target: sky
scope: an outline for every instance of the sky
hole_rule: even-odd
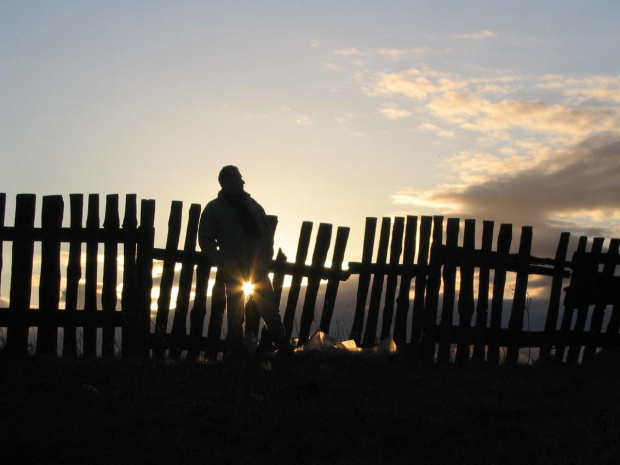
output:
[[[7,193],[7,224],[12,224],[16,193],[44,195],[69,193],[136,194],[139,199],[156,199],[156,244],[163,247],[171,200],[183,200],[185,219],[190,203],[204,205],[218,193],[217,172],[227,163],[240,167],[248,190],[279,222],[275,243],[293,260],[302,221],[324,222],[352,228],[346,260],[360,261],[365,218],[401,215],[435,215],[501,222],[534,227],[534,254],[552,258],[561,232],[618,238],[620,228],[620,3],[615,0],[583,1],[290,1],[27,1],[0,1],[0,192]]]

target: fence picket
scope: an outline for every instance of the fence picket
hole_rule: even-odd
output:
[[[415,283],[415,290],[411,328],[411,343],[414,345],[420,344],[422,340],[422,331],[424,320],[424,311],[427,282],[431,231],[433,218],[429,216],[422,216],[420,228],[420,239],[417,264],[421,272],[416,274]]]
[[[188,260],[184,260],[181,265],[176,305],[171,333],[172,343],[172,355],[177,358],[180,354],[180,351],[186,349],[187,322],[187,318],[189,310],[190,296],[194,272],[194,263]],[[190,257],[196,252],[197,234],[201,210],[199,204],[192,204],[190,207],[188,221],[183,249],[185,257]]]
[[[104,252],[103,281],[101,295],[104,321],[102,333],[102,355],[105,357],[113,357],[115,353],[115,328],[113,319],[116,313],[117,293],[116,295],[118,262],[117,263],[118,251],[119,213],[118,204],[119,198],[117,194],[111,194],[106,197],[106,207],[104,221]]]
[[[39,321],[36,350],[37,354],[49,356],[55,356],[57,352],[58,326],[58,317],[60,294],[60,281],[61,277],[60,266],[60,234],[62,226],[64,204],[62,196],[43,196],[42,220],[41,265],[39,292],[39,310],[41,314]]]
[[[314,315],[317,297],[321,279],[320,272],[325,265],[327,255],[331,239],[332,231],[332,224],[320,223],[311,264],[312,272],[308,278],[308,282],[300,321],[299,336],[299,345],[305,343],[310,335],[310,330],[311,326],[314,321]]]
[[[598,269],[598,263],[603,262],[603,269],[601,274],[602,284],[601,288],[598,293],[592,314],[589,332],[592,334],[600,334],[602,328],[604,316],[604,312],[607,305],[606,298],[606,290],[611,286],[611,282],[614,276],[616,266],[615,259],[618,254],[620,244],[620,240],[616,239],[611,239],[607,253],[601,256],[598,261],[594,257],[595,262],[594,266]],[[585,346],[583,354],[583,362],[591,359],[596,353],[597,343],[590,342]]]
[[[451,332],[453,321],[453,315],[455,299],[455,294],[458,240],[460,223],[458,218],[449,218],[447,223],[446,238],[446,246],[436,250],[441,250],[441,264],[443,264],[443,281],[444,289],[443,294],[442,311],[439,332],[439,340],[437,358],[437,363],[448,363],[450,359],[451,345]],[[431,254],[431,266],[433,270],[435,258],[432,251]]]
[[[487,361],[492,365],[497,365],[499,362],[499,345],[502,315],[502,310],[508,262],[508,256],[512,240],[512,224],[501,224],[497,244],[497,251],[494,276],[493,285],[493,296],[491,306],[491,316],[488,348]]]
[[[339,272],[341,270],[347,243],[350,231],[350,228],[338,227],[332,260],[330,277],[327,284],[324,303],[319,328],[323,332],[328,333],[330,327],[340,281]]]
[[[165,248],[165,253],[159,287],[159,296],[157,302],[157,309],[154,332],[155,336],[153,348],[153,359],[162,359],[165,355],[165,351],[168,345],[166,338],[174,278],[176,261],[173,255],[179,247],[179,243],[181,230],[182,212],[183,204],[179,201],[172,201],[168,223],[168,231]]]
[[[89,194],[88,209],[86,224],[86,233],[87,237],[86,250],[85,281],[85,292],[84,309],[85,321],[83,331],[83,355],[86,357],[96,357],[97,332],[97,328],[95,319],[97,311],[97,297],[98,285],[97,281],[98,267],[98,248],[99,244],[98,240],[99,224],[99,194]]]
[[[300,273],[293,275],[291,284],[289,291],[283,322],[286,335],[289,340],[292,334],[295,314],[303,277]],[[295,265],[302,267],[305,263],[308,253],[313,223],[306,221],[302,223],[295,262]]]
[[[567,345],[570,343],[571,331],[572,322],[576,308],[568,299],[568,293],[565,299],[564,311],[560,330],[561,336],[560,342],[556,348],[556,355],[560,360],[564,360]],[[578,244],[576,254],[579,254],[585,252],[587,243],[587,236],[581,236],[578,241]],[[574,258],[577,255],[573,255]],[[568,354],[566,354],[567,358]]]
[[[418,217],[409,215],[406,219],[403,258],[404,273],[401,276],[399,292],[396,302],[396,313],[394,321],[394,339],[399,351],[404,352],[407,336],[407,323],[410,301],[410,296],[412,282],[414,274],[413,268],[416,249],[417,225]]]
[[[34,250],[34,227],[36,196],[32,194],[19,194],[16,199],[15,220],[14,226],[15,236],[13,240],[12,255],[9,323],[7,329],[6,346],[5,351],[10,354],[26,354],[28,345],[28,323],[27,319],[30,305]]]
[[[0,193],[0,297],[1,295],[1,280],[3,265],[3,253],[5,230],[5,220],[6,198],[6,193]]]
[[[475,220],[465,220],[462,255],[460,269],[460,285],[458,305],[459,321],[457,356],[457,363],[465,363],[469,362],[470,352],[470,332],[472,319],[474,311],[474,269],[473,256],[475,248]]]
[[[585,288],[585,279],[580,279],[581,289],[578,290],[578,301],[581,301],[577,308],[577,315],[573,332],[571,336],[572,341],[570,345],[567,357],[567,363],[574,364],[578,362],[582,347],[580,340],[585,331],[585,327],[590,306],[584,294],[588,291]],[[597,237],[592,240],[591,253],[592,259],[586,260],[582,254],[583,261],[579,262],[580,270],[576,273],[586,276],[598,271],[598,259],[593,257],[600,257],[605,238]],[[574,279],[577,280],[577,275]],[[574,257],[573,262],[576,261]]]
[[[373,346],[376,342],[376,337],[379,311],[385,275],[383,270],[379,269],[374,274],[372,284],[368,313],[366,320],[366,325],[362,345],[365,346]],[[391,221],[389,217],[383,217],[380,232],[380,236],[376,261],[376,264],[380,266],[386,264],[390,234],[390,229]]]
[[[475,341],[473,355],[473,360],[477,362],[483,362],[485,355],[485,343],[488,321],[489,303],[490,265],[490,257],[492,249],[492,245],[494,225],[494,221],[483,221],[482,241],[480,258],[478,296],[476,307],[476,318]]]
[[[142,200],[140,212],[140,225],[138,231],[138,237],[136,261],[136,303],[135,326],[134,332],[136,344],[136,352],[135,356],[139,358],[148,358],[150,351],[149,347],[151,322],[151,294],[153,282],[152,272],[153,268],[155,200]]]
[[[371,272],[367,269],[361,269],[359,276],[358,287],[356,297],[356,308],[350,336],[357,344],[360,344],[364,324],[366,309],[366,303],[370,286]],[[372,261],[372,255],[374,247],[374,243],[376,232],[377,218],[367,217],[365,223],[365,228],[362,257],[362,265],[370,265]]]
[[[69,252],[66,276],[65,301],[65,310],[67,318],[63,333],[63,357],[73,358],[77,356],[77,327],[75,323],[75,318],[78,306],[79,288],[79,282],[82,276],[81,265],[81,243],[80,234],[82,230],[83,208],[83,194],[70,194],[70,235]]]
[[[123,227],[123,285],[121,297],[121,305],[123,317],[123,325],[121,330],[122,338],[122,356],[126,358],[137,356],[136,329],[137,302],[136,291],[136,268],[137,232],[137,196],[134,194],[126,194],[125,209],[122,227]]]
[[[398,278],[397,272],[390,271],[387,277],[385,297],[383,312],[383,316],[380,339],[382,340],[390,336],[395,303]],[[390,249],[390,256],[389,263],[394,266],[398,265],[403,249],[403,238],[405,222],[405,217],[396,217],[394,221]]]
[[[423,341],[423,360],[428,363],[432,363],[435,357],[436,337],[436,330],[438,314],[439,293],[441,285],[441,274],[443,250],[442,246],[443,234],[443,216],[433,216],[433,228],[431,253],[430,257],[426,292],[426,296],[424,304]]]
[[[548,340],[551,340],[556,333],[556,329],[558,321],[560,301],[563,288],[563,274],[566,261],[566,256],[570,237],[570,233],[565,232],[561,234],[559,243],[556,251],[554,268],[548,311],[545,326],[545,331]],[[549,343],[542,345],[540,352],[541,355],[550,354],[553,346]]]

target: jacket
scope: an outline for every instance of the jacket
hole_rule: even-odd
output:
[[[221,190],[217,198],[209,202],[205,207],[201,215],[198,232],[199,244],[203,253],[211,263],[224,271],[226,275],[245,280],[258,273],[265,275],[270,268],[273,255],[273,230],[264,210],[249,194],[245,202],[261,231],[261,237],[255,237],[246,232],[239,217],[238,211],[224,196]]]

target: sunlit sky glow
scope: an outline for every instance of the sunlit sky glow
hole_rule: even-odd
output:
[[[12,224],[14,194],[129,193],[157,200],[158,245],[163,246],[170,201],[204,204],[218,193],[217,172],[225,163],[240,166],[249,193],[280,219],[276,242],[292,260],[302,220],[352,227],[347,260],[360,260],[365,216],[438,214],[534,225],[534,250],[551,257],[560,231],[613,237],[620,231],[620,62],[620,3],[616,1],[377,2],[363,1],[315,2],[71,1],[0,2],[0,191],[8,194],[7,224]]]

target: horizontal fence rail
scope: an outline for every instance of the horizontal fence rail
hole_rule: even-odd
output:
[[[501,224],[496,236],[494,221],[484,221],[479,232],[476,221],[434,216],[387,218],[367,218],[361,260],[343,265],[350,229],[320,223],[311,250],[312,222],[303,222],[293,262],[280,250],[272,262],[273,284],[287,335],[291,338],[297,325],[297,345],[308,341],[314,328],[329,334],[338,304],[339,285],[352,277],[358,279],[354,314],[349,336],[360,347],[370,347],[387,338],[393,338],[400,352],[428,362],[475,361],[499,364],[502,354],[506,363],[517,363],[521,348],[539,348],[542,355],[551,354],[572,364],[590,358],[601,348],[620,346],[620,268],[619,239],[579,238],[577,249],[568,260],[569,232],[561,234],[554,259],[532,257],[533,228],[522,227],[517,241],[511,224]],[[4,353],[25,354],[33,349],[41,355],[150,357],[213,356],[225,349],[222,334],[226,301],[224,285],[197,247],[197,232],[202,206],[192,203],[185,227],[184,242],[179,244],[183,227],[183,202],[171,202],[165,248],[155,248],[155,201],[141,199],[139,208],[136,195],[127,195],[121,223],[118,194],[105,196],[104,218],[100,218],[100,196],[89,194],[85,208],[83,194],[70,194],[67,222],[63,196],[43,196],[40,227],[35,227],[36,196],[22,193],[16,197],[14,226],[5,226],[6,194],[0,194],[0,273],[3,268],[4,246],[10,244],[10,287],[8,307],[0,308],[0,327],[5,335]],[[528,282],[533,275],[551,278],[544,331],[525,329],[529,301]],[[245,333],[259,336],[260,318],[251,297],[246,307]],[[38,308],[31,308],[35,257],[40,255]],[[155,263],[162,265],[157,287],[154,278]],[[506,298],[508,282],[511,286],[511,298]],[[320,295],[324,298],[322,307],[317,308]],[[278,219],[271,216],[275,231]],[[35,328],[36,342],[30,337]]]

